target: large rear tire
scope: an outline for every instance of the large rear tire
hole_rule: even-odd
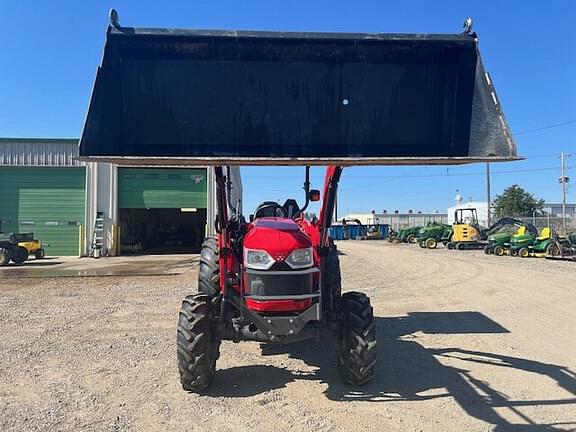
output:
[[[195,392],[201,392],[210,386],[214,378],[216,370],[216,362],[219,356],[220,341],[213,327],[212,298],[205,294],[188,295],[184,300],[180,311],[177,332],[177,357],[181,383],[184,390]]]
[[[0,266],[5,266],[9,264],[10,258],[10,253],[8,249],[4,248],[0,248]]]
[[[338,360],[338,369],[342,379],[346,384],[359,385],[365,384],[373,378],[376,359],[376,338],[373,312],[369,299],[365,294],[357,292],[347,292],[342,297],[342,304],[343,320],[337,354]]]
[[[415,235],[413,234],[411,234],[407,236],[407,243],[411,244],[416,243],[417,240]]]
[[[11,259],[14,263],[19,265],[24,263],[28,258],[29,253],[27,249],[21,246],[17,246],[13,248],[12,253]]]
[[[219,284],[219,254],[218,250],[217,239],[213,237],[209,237],[203,242],[200,257],[200,261],[198,281],[198,292],[214,297],[220,293]]]

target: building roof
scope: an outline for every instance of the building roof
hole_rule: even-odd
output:
[[[0,137],[0,166],[81,166],[85,164],[76,160],[78,154],[78,138],[16,138]]]

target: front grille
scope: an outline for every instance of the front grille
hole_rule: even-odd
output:
[[[245,291],[246,295],[259,296],[286,296],[311,294],[316,291],[315,286],[314,275],[316,268],[312,271],[308,270],[302,271],[259,271],[247,270],[245,274]]]

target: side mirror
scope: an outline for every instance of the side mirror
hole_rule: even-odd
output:
[[[310,190],[309,192],[309,196],[308,196],[310,201],[315,202],[320,200],[320,191],[318,190]]]

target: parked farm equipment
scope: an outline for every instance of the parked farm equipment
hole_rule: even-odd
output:
[[[508,233],[503,231],[507,226],[522,227],[528,226],[536,232],[536,229],[530,224],[514,218],[502,218],[486,229],[482,229],[478,221],[477,213],[477,209],[473,208],[467,208],[465,209],[457,209],[455,212],[455,221],[453,225],[453,235],[450,242],[446,245],[448,249],[456,249],[460,250],[471,249],[483,249],[488,254],[493,253],[495,247],[499,246],[504,247],[504,244],[509,242],[511,237]]]
[[[400,243],[416,243],[418,235],[418,233],[423,226],[412,226],[410,227],[406,227],[399,230],[389,237],[389,242]]]
[[[40,241],[34,239],[34,234],[32,233],[19,234],[13,233],[6,239],[0,241],[0,266],[8,265],[11,260],[15,264],[22,264],[28,259],[29,255],[33,255],[38,259],[44,258],[44,250]]]
[[[498,232],[489,236],[488,239],[488,244],[485,246],[484,251],[487,254],[494,254],[498,256],[502,256],[506,254],[506,248],[510,241],[514,238],[520,237],[525,235],[527,230],[530,230],[534,236],[537,236],[537,230],[532,224],[520,226],[514,234],[510,234],[510,233],[506,231]]]
[[[549,259],[576,261],[576,232],[574,232],[565,237],[560,237],[557,235],[553,235],[552,242],[553,240],[553,246],[547,249],[546,258]]]
[[[431,249],[435,249],[439,243],[445,244],[449,243],[453,233],[451,225],[444,224],[438,223],[433,223],[425,227],[420,229],[419,231],[417,240],[420,247],[425,248]]]
[[[543,257],[548,253],[552,254],[552,249],[554,246],[551,229],[548,227],[543,228],[540,233],[530,224],[527,224],[527,230],[521,230],[511,238],[509,242],[505,243],[502,247],[502,251],[494,249],[494,253],[499,256],[503,255],[518,256],[523,258],[532,257]]]
[[[357,165],[455,164],[516,159],[515,147],[477,49],[477,37],[469,27],[459,35],[336,34],[167,30],[123,28],[113,13],[101,67],[98,72],[80,146],[80,157],[85,160],[134,165],[213,165],[216,185],[217,237],[205,240],[200,259],[198,291],[185,297],[180,310],[177,333],[177,356],[181,384],[185,390],[200,392],[209,387],[215,375],[221,340],[286,343],[334,336],[337,366],[344,383],[364,384],[373,377],[376,359],[375,323],[369,297],[359,292],[341,293],[340,271],[336,249],[328,234],[334,211],[336,194],[343,167]],[[245,221],[236,202],[231,201],[228,165],[327,165],[319,220],[307,222],[301,213],[320,193],[311,190],[306,168],[305,203],[291,218],[278,203],[259,206],[252,222]]]

